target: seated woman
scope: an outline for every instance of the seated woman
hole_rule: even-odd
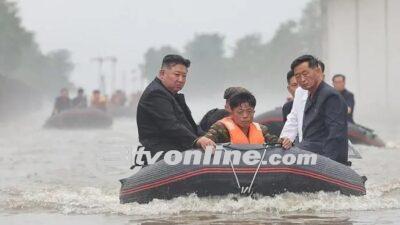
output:
[[[268,129],[266,126],[253,122],[254,115],[255,111],[256,101],[255,97],[249,92],[243,92],[233,95],[229,103],[231,110],[230,116],[224,118],[214,123],[205,135],[198,140],[198,146],[206,150],[207,144],[199,144],[203,142],[199,140],[206,137],[217,143],[225,143],[229,142],[233,144],[255,144],[274,143],[278,142],[278,137],[269,133]]]

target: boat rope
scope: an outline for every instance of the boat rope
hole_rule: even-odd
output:
[[[237,185],[240,191],[241,187],[241,186],[237,175],[235,169],[233,165],[232,159],[229,157],[230,165],[232,169]],[[224,149],[225,152],[228,150]]]
[[[267,150],[267,148],[265,148],[259,163],[256,170],[254,174],[251,182],[249,187],[246,190],[249,192],[251,192],[251,188],[252,188],[256,177],[258,173],[264,158]],[[238,178],[236,171],[231,158],[229,158],[230,165],[236,181],[236,183],[240,191],[241,190],[243,193],[243,189]],[[227,151],[225,148],[224,151]]]
[[[254,174],[251,182],[249,187],[249,191],[253,190],[251,189],[253,185],[254,182],[259,170],[265,156],[266,150],[268,149],[264,149],[264,151],[259,163],[257,169]]]

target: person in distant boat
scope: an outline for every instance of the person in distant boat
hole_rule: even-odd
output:
[[[324,156],[343,164],[348,164],[348,152],[347,119],[347,106],[342,96],[332,87],[323,81],[323,73],[316,58],[311,55],[304,55],[299,57],[292,62],[291,67],[299,84],[303,89],[308,91],[308,96],[305,105],[304,110],[302,130],[303,130],[303,140],[296,146],[302,149],[310,151]]]
[[[229,142],[233,144],[253,144],[276,143],[278,142],[278,137],[269,133],[268,129],[266,126],[253,122],[253,121],[255,111],[256,101],[255,97],[250,92],[246,91],[244,92],[240,92],[232,96],[229,102],[230,111],[230,115],[214,123],[206,134],[201,138],[208,138],[212,140],[216,143],[225,143]],[[207,146],[202,146],[198,144],[198,147],[204,148]]]
[[[139,101],[137,109],[137,122],[139,138],[140,143],[149,151],[154,155],[159,151],[177,150],[182,151],[190,149],[195,147],[196,143],[202,146],[215,146],[214,142],[207,138],[197,139],[202,133],[194,121],[190,110],[187,105],[183,94],[179,93],[185,85],[190,61],[179,55],[166,55],[163,59],[160,71],[158,75],[146,88]]]
[[[287,120],[287,117],[290,112],[292,108],[296,89],[298,88],[298,84],[296,78],[294,77],[294,73],[291,69],[287,74],[287,82],[288,84],[287,89],[290,95],[290,96],[285,104],[283,105],[282,110],[282,114],[284,122],[288,121]]]
[[[225,90],[223,98],[226,100],[224,109],[220,109],[216,108],[212,109],[206,113],[202,119],[199,124],[200,128],[204,131],[207,132],[214,123],[227,116],[230,115],[230,110],[229,101],[232,96],[238,93],[247,91],[245,88],[241,87],[230,87]]]
[[[125,106],[126,100],[127,100],[125,92],[124,92],[121,90],[117,90],[112,96],[110,102],[111,105],[113,106],[117,106],[121,107]]]
[[[66,88],[62,88],[60,91],[60,96],[58,96],[55,100],[54,108],[52,114],[53,115],[59,114],[60,113],[71,108],[71,101],[69,97],[69,93],[67,89]]]
[[[96,108],[101,110],[106,111],[107,107],[107,100],[105,96],[102,96],[99,90],[94,90],[92,93],[91,103],[91,107]]]
[[[87,106],[87,99],[85,95],[84,94],[84,90],[81,88],[79,88],[77,94],[77,95],[72,101],[72,107],[75,108],[86,108]]]
[[[347,90],[345,86],[346,84],[346,78],[344,75],[340,74],[337,74],[333,76],[332,80],[334,88],[342,95],[348,107],[347,116],[348,122],[354,123],[353,116],[354,109],[355,103],[354,97],[353,93]]]

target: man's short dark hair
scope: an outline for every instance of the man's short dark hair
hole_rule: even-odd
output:
[[[179,55],[175,55],[171,54],[170,55],[166,55],[163,59],[161,68],[162,67],[163,68],[168,67],[169,69],[172,65],[173,66],[180,64],[183,65],[187,68],[189,68],[191,63],[190,60],[186,59]]]
[[[84,92],[83,88],[79,88],[78,91],[78,93],[83,94]]]
[[[325,69],[325,64],[320,60],[318,60],[318,63],[321,69],[322,73],[324,73]]]
[[[342,74],[337,74],[332,77],[332,81],[334,81],[337,77],[341,77],[343,80],[344,82],[346,79],[346,77]]]
[[[293,76],[294,78],[294,72],[295,71],[291,70],[287,73],[287,83],[290,84],[290,81]]]
[[[223,98],[226,100],[229,100],[232,96],[241,92],[245,92],[248,91],[248,90],[242,87],[230,87],[225,90]]]
[[[309,67],[314,69],[315,68],[319,66],[320,65],[319,61],[320,62],[317,58],[311,55],[302,55],[294,60],[291,65],[291,71],[292,69],[294,72],[294,68],[295,68],[299,65],[305,62],[308,62]],[[322,68],[321,69],[322,71]]]
[[[232,96],[229,103],[230,107],[232,110],[237,107],[244,103],[248,103],[252,108],[255,108],[256,104],[256,100],[253,94],[247,91],[248,92],[241,92],[236,94]]]

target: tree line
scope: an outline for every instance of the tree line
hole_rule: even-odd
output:
[[[320,56],[322,52],[322,37],[323,25],[321,14],[321,4],[320,0],[313,0],[304,8],[301,19],[298,22],[290,20],[281,24],[271,39],[264,42],[259,34],[251,34],[243,37],[236,41],[233,51],[232,56],[227,56],[224,47],[224,38],[221,34],[213,33],[196,34],[191,41],[187,42],[182,52],[171,46],[163,46],[159,48],[150,48],[144,55],[144,63],[140,65],[141,75],[149,81],[153,80],[159,70],[162,58],[165,54],[180,54],[192,61],[189,73],[189,81],[186,85],[185,92],[194,95],[201,95],[213,93],[222,93],[225,87],[235,85],[249,87],[254,91],[272,93],[284,93],[286,84],[286,74],[290,68],[290,64],[293,59],[302,54],[308,53]]]
[[[12,79],[21,82],[25,89],[31,88],[44,95],[53,96],[58,92],[60,88],[69,85],[68,77],[73,68],[70,52],[66,50],[56,50],[45,54],[41,51],[39,46],[36,42],[33,33],[27,30],[22,26],[20,17],[18,15],[18,8],[16,3],[4,0],[0,0],[0,74],[8,79]],[[14,89],[10,87],[11,93]],[[18,83],[12,82],[16,85]]]

